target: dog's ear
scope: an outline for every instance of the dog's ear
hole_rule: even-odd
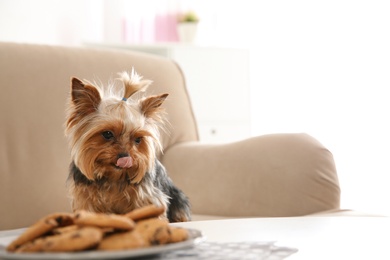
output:
[[[141,101],[141,110],[145,116],[145,117],[157,119],[157,120],[161,118],[160,117],[159,112],[162,111],[161,105],[165,100],[168,96],[168,94],[160,94],[162,95],[150,96],[142,100]]]
[[[73,77],[71,80],[71,100],[75,106],[77,110],[85,115],[96,111],[97,108],[101,101],[101,97],[97,88],[90,84],[86,84],[77,78]]]

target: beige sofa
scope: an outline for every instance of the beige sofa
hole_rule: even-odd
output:
[[[140,74],[154,82],[148,91],[152,93],[170,93],[165,105],[171,125],[168,133],[162,136],[164,152],[160,157],[177,186],[189,196],[195,220],[203,216],[240,217],[258,216],[263,217],[275,217],[298,216],[339,209],[340,199],[340,189],[332,154],[319,142],[307,134],[279,134],[254,137],[238,142],[221,145],[202,144],[198,142],[197,126],[181,69],[171,60],[156,56],[136,52],[8,43],[0,43],[0,230],[24,227],[31,224],[43,215],[57,211],[71,211],[66,189],[66,182],[70,160],[69,151],[64,134],[65,111],[71,76],[106,83],[116,77],[116,73],[134,67]],[[211,108],[212,104],[203,104]]]

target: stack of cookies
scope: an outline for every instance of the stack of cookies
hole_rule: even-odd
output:
[[[84,211],[78,211],[74,213],[55,213],[44,217],[28,228],[18,237],[8,245],[7,251],[18,253],[45,252],[73,252],[87,250],[121,250],[150,247],[149,246],[180,242],[188,239],[188,232],[186,229],[170,226],[167,220],[159,218],[166,210],[162,207],[158,207],[152,205],[134,210],[124,215],[96,213]]]

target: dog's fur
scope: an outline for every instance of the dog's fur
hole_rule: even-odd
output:
[[[152,204],[166,207],[166,217],[172,222],[186,221],[190,220],[190,210],[189,201],[182,191],[177,188],[168,176],[164,167],[158,160],[156,154],[163,149],[159,141],[160,131],[164,124],[164,112],[161,106],[168,94],[157,95],[144,97],[140,94],[152,83],[148,80],[144,80],[133,70],[130,76],[126,71],[120,74],[123,87],[119,88],[113,84],[103,88],[89,82],[80,80],[76,78],[71,78],[71,94],[67,113],[66,132],[70,144],[72,161],[68,181],[73,210],[83,209],[88,211],[123,214],[140,207]]]

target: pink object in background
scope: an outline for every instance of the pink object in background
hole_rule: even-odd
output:
[[[156,15],[155,22],[155,38],[156,42],[177,42],[178,40],[177,25],[177,15],[173,14],[168,14],[164,15]]]
[[[173,14],[167,14],[165,15],[157,14],[154,20],[139,19],[128,19],[124,18],[122,21],[122,36],[123,42],[128,43],[137,43],[135,44],[143,43],[166,42],[178,42],[179,40],[177,29],[177,16]]]

